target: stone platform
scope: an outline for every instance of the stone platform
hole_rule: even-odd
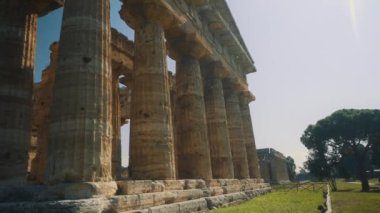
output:
[[[153,181],[149,180],[133,181],[129,180],[105,183],[84,183],[62,184],[54,186],[6,186],[0,187],[0,212],[29,212],[33,213],[48,212],[56,213],[67,212],[87,212],[106,213],[120,212],[124,213],[129,212],[166,212],[205,212],[212,209],[239,203],[271,191],[270,184],[263,183],[263,179],[246,179],[242,180],[232,179],[218,179],[216,180],[175,180]]]

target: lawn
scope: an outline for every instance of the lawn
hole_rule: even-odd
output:
[[[274,187],[273,192],[263,196],[255,198],[238,206],[232,206],[227,208],[223,208],[212,211],[212,213],[225,213],[229,212],[244,213],[285,213],[290,212],[292,213],[297,212],[301,213],[308,212],[306,213],[318,212],[317,207],[323,203],[322,191],[310,191],[312,187],[307,188],[310,190],[304,190],[300,191],[283,189],[287,187]],[[380,213],[380,184],[376,179],[370,181],[371,183],[372,191],[367,193],[360,192],[361,186],[359,182],[349,182],[339,181],[337,182],[338,188],[338,192],[332,192],[331,196],[333,212],[340,213],[371,213],[373,212]],[[320,188],[317,184],[314,189]]]
[[[378,181],[374,179],[370,181],[372,190],[369,192],[361,192],[361,186],[359,182],[337,182],[338,188],[338,192],[333,192],[331,196],[332,200],[332,207],[334,212],[339,213],[355,213],[359,212],[372,213],[376,213],[380,212],[380,185]]]
[[[317,207],[323,203],[322,191],[311,192],[313,191],[303,191],[297,192],[296,190],[286,191],[279,189],[273,192],[268,194],[264,196],[258,197],[251,200],[240,205],[226,208],[223,208],[212,211],[212,213],[223,213],[227,212],[246,213],[252,213],[256,212],[261,213],[298,213],[296,212],[302,213],[306,212],[311,213],[315,212],[318,213]]]

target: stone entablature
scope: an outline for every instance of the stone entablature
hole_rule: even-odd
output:
[[[247,83],[243,76],[246,73],[252,72],[255,68],[251,59],[246,59],[249,55],[245,49],[239,49],[240,52],[236,53],[236,51],[230,54],[227,47],[231,46],[228,42],[222,43],[216,38],[212,34],[208,24],[205,24],[200,15],[201,11],[197,8],[189,5],[183,1],[161,0],[152,1],[130,0],[124,0],[123,8],[120,12],[121,16],[133,29],[139,24],[139,16],[144,13],[149,13],[149,16],[155,16],[165,30],[165,35],[168,41],[169,53],[171,57],[176,58],[174,49],[185,49],[191,55],[207,63],[215,63],[222,67],[224,75],[234,83],[237,90],[241,92],[248,91]],[[240,68],[240,60],[244,59],[251,61],[249,69],[245,67]],[[222,23],[224,21],[220,19],[217,21]],[[145,4],[150,6],[144,6]]]

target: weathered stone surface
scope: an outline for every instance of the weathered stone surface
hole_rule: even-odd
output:
[[[198,200],[193,200],[179,203],[179,212],[189,213],[194,212],[199,212],[204,211],[208,209],[207,207],[207,203],[205,199],[196,199]]]
[[[50,200],[70,200],[85,199],[99,197],[107,197],[115,195],[117,190],[117,184],[114,182],[83,182],[81,183],[73,183],[65,184],[67,183],[58,184],[53,186],[49,186],[45,191],[39,193],[39,195],[35,199],[39,201]]]
[[[218,207],[239,203],[253,197],[258,196],[271,190],[269,184],[257,184],[257,180],[245,179],[247,180],[231,180],[225,179],[219,183],[229,186],[239,185],[242,191],[217,196],[210,194],[204,192],[213,190],[211,188],[156,192],[152,193],[141,193],[129,195],[124,195],[112,196],[115,191],[116,185],[114,182],[104,184],[94,183],[59,184],[51,187],[42,186],[18,187],[13,187],[12,190],[8,190],[8,194],[4,193],[7,188],[0,188],[0,212],[84,212],[182,212],[201,212]],[[254,184],[256,189],[250,190],[243,186],[249,184]],[[78,199],[80,198],[89,198],[87,199],[62,201],[62,199]],[[160,183],[164,181],[151,181],[151,183]],[[17,193],[25,198],[15,197]],[[143,185],[147,185],[147,183],[139,183]],[[13,194],[10,192],[18,192]],[[46,200],[52,200],[47,202]]]
[[[148,208],[149,207],[162,205],[175,202],[175,200],[177,196],[175,193],[169,192],[158,192],[156,193],[148,193],[142,194],[128,195],[116,196],[111,198],[111,202],[113,207],[117,212],[128,211],[132,210]]]
[[[176,132],[177,148],[178,170],[179,178],[195,178],[212,179],[211,162],[209,148],[204,100],[202,79],[199,62],[198,60],[190,56],[185,55],[178,58],[176,65],[176,89]]]
[[[217,179],[220,178],[234,178],[234,172],[232,158],[227,121],[226,111],[223,90],[223,86],[220,77],[216,72],[219,72],[216,70],[208,70],[209,73],[204,74],[205,78],[205,87],[204,98],[206,109],[207,125],[208,133],[208,137],[210,145],[210,153],[211,157],[212,169],[213,178]],[[212,67],[212,69],[220,69],[217,67]]]
[[[117,186],[115,182],[83,182],[81,183],[63,183],[51,186],[41,185],[8,186],[0,186],[0,203],[9,202],[39,202],[44,201],[67,200],[86,199],[90,198],[101,197],[107,197],[115,195],[117,190]]]
[[[204,197],[204,195],[203,190],[199,189],[186,189],[188,190],[183,190],[173,191],[171,192],[175,194],[175,197],[174,202],[179,202],[196,199],[203,197]]]
[[[41,82],[37,86],[35,83],[33,102],[33,116],[32,123],[33,128],[36,132],[36,137],[37,141],[36,143],[37,149],[36,154],[31,163],[31,169],[28,179],[41,183],[45,182],[45,173],[47,164],[48,152],[47,153],[48,145],[48,128],[50,120],[51,104],[52,106],[53,89],[55,78],[55,72],[57,67],[58,51],[59,46],[57,42],[53,42],[50,47],[51,52],[50,57],[50,63],[48,67],[42,72],[42,78]]]
[[[234,168],[234,173],[235,177],[240,179],[249,178],[249,174],[247,156],[245,141],[243,130],[242,125],[242,121],[240,107],[240,102],[235,90],[231,82],[226,79],[223,83],[225,100],[225,104],[227,115],[227,119],[229,131],[230,143]]]
[[[112,75],[112,177],[115,179],[119,179],[121,176],[122,159],[121,152],[122,152],[121,147],[121,120],[120,103],[119,80],[119,74],[117,71],[113,70]]]
[[[172,119],[171,118],[170,95],[167,69],[166,62],[166,53],[164,33],[164,29],[157,23],[153,20],[146,20],[139,28],[135,29],[135,69],[133,75],[132,98],[131,128],[130,133],[130,175],[135,179],[175,179],[175,168]]]
[[[30,172],[27,179],[43,183],[45,176],[45,169],[47,162],[48,127],[50,119],[50,114],[54,83],[58,57],[58,43],[54,42],[50,47],[51,52],[50,57],[50,64],[42,73],[42,81],[34,84],[33,99],[32,139],[32,142],[29,148],[29,155],[28,172]],[[133,66],[132,58],[134,53],[133,47],[133,43],[124,36],[114,29],[112,29],[112,62],[113,88],[112,95],[113,100],[112,107],[113,107],[112,114],[113,112],[112,120],[114,128],[113,135],[113,144],[116,148],[112,148],[113,168],[113,177],[117,179],[121,173],[121,158],[120,135],[120,129],[121,123],[124,124],[127,118],[130,119],[129,113],[130,105],[130,89],[124,87],[119,89],[119,75],[124,75],[129,73]],[[119,112],[122,107],[122,113]]]
[[[133,194],[148,193],[153,192],[154,182],[150,180],[137,180],[135,181],[117,181],[118,186],[120,195],[121,194]],[[164,186],[160,189],[163,191],[164,190]]]
[[[164,180],[163,182],[165,186],[165,190],[169,191],[176,190],[183,190],[185,187],[185,180]]]
[[[242,124],[245,140],[245,145],[246,147],[248,164],[250,177],[253,178],[260,178],[260,173],[258,160],[254,135],[252,124],[251,116],[249,106],[249,100],[243,96],[240,98],[241,104],[240,102],[240,107],[242,118]]]
[[[260,170],[262,177],[267,183],[278,184],[289,182],[289,177],[287,169],[286,160],[285,156],[281,153],[271,148],[267,148],[265,149],[261,149],[257,150],[258,155],[260,162]]]
[[[110,207],[110,202],[105,198],[96,198],[94,199],[89,199],[70,201],[65,201],[43,202],[33,202],[27,203],[23,202],[17,203],[0,203],[0,211],[3,212],[21,213],[25,212],[32,213],[39,213],[43,212],[56,213],[69,212],[78,213],[85,212],[98,213],[102,213],[113,210]]]
[[[204,180],[198,179],[189,179],[185,180],[184,190],[185,189],[202,189],[206,188],[206,184]]]
[[[220,187],[210,187],[210,190],[211,196],[216,196],[224,194],[224,189]]]
[[[33,75],[35,58],[37,18],[37,14],[29,14],[29,1],[1,1],[0,6],[0,104],[0,180],[9,179],[16,181],[22,181],[25,179],[28,160],[28,154],[27,149],[31,139],[32,90],[33,86]]]
[[[110,52],[111,42],[109,12],[109,0],[98,0],[96,4],[91,0],[66,0],[61,35],[58,65],[55,84],[51,120],[49,128],[49,137],[48,164],[47,173],[49,182],[77,181],[109,181],[112,177],[111,158],[112,136],[112,121],[111,116],[112,86]]]

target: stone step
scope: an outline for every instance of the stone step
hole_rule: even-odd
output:
[[[260,190],[253,190],[245,192],[241,192],[223,195],[208,197],[187,201],[150,207],[139,210],[123,211],[120,213],[178,213],[199,212],[206,212],[210,210],[227,206],[231,205],[235,205],[246,201],[254,197],[259,196],[268,192],[272,189],[268,187]]]
[[[175,212],[202,212],[211,209],[242,202],[252,197],[258,196],[271,190],[270,185],[250,180],[241,180],[240,182],[233,180],[204,181],[194,180],[185,180],[181,181],[130,181],[124,182],[124,187],[118,182],[118,192],[122,191],[135,194],[107,196],[95,196],[91,198],[83,199],[78,199],[75,197],[71,200],[37,200],[40,201],[26,199],[23,203],[21,200],[5,200],[0,203],[0,212],[44,212],[48,209],[52,213],[65,211],[74,212]],[[95,184],[82,184],[76,191],[81,195],[99,188],[99,193],[104,191],[103,188]],[[160,185],[166,191],[150,192],[160,188]],[[55,192],[62,188],[56,186],[53,191]],[[72,187],[63,187],[66,191]],[[70,194],[69,190],[62,195]],[[54,195],[54,193],[47,193],[47,195]],[[38,189],[38,187],[31,190],[34,191]]]
[[[152,207],[140,210],[136,210],[121,212],[122,213],[179,213],[177,212],[185,213],[200,212],[204,212],[209,211],[209,209],[207,205],[207,202],[205,198],[201,198],[199,199],[198,199],[176,203],[157,206]]]

